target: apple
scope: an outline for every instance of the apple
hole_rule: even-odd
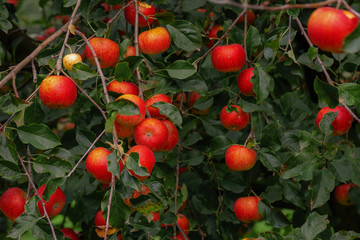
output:
[[[247,10],[247,23],[251,25],[253,25],[256,19],[255,13],[251,10]],[[237,23],[243,22],[244,20],[244,16],[245,15],[241,16]]]
[[[333,127],[333,131],[330,135],[338,136],[342,135],[348,132],[352,124],[353,118],[352,116],[345,107],[341,106],[336,106],[334,109],[327,107],[322,108],[318,113],[316,119],[316,123],[319,129],[320,129],[319,124],[325,114],[331,111],[332,112],[338,112],[338,113],[331,125]]]
[[[156,161],[154,153],[151,150],[151,149],[145,146],[141,145],[136,145],[129,149],[129,150],[124,158],[124,162],[126,163],[127,157],[129,155],[134,152],[138,153],[139,155],[139,165],[146,168],[148,171],[150,175],[151,173]],[[137,175],[131,170],[128,171],[132,174],[132,175],[136,177],[141,181],[143,181],[149,177],[150,176],[141,176]]]
[[[94,221],[95,223],[95,230],[97,234],[100,238],[104,238],[105,234],[106,222],[105,217],[104,219],[102,210],[100,210],[96,213]],[[110,225],[108,229],[107,235],[113,235],[117,230],[118,229],[112,228]]]
[[[93,37],[95,38],[90,39],[89,42],[94,49],[95,52],[98,58],[101,68],[107,68],[113,66],[118,60],[119,54],[120,52],[119,47],[117,43],[109,39],[105,38]],[[86,46],[85,50],[85,54],[88,60],[95,66],[96,66],[95,60],[88,46]]]
[[[110,91],[115,92],[119,94],[128,94],[139,95],[139,90],[137,85],[133,83],[129,82],[119,82],[116,80],[112,80],[107,86],[107,90]]]
[[[238,89],[239,87],[240,92],[246,96],[251,96],[256,97],[256,95],[253,89],[253,82],[252,84],[251,79],[254,75],[253,72],[254,68],[247,68],[249,69],[245,69],[240,72],[237,79]]]
[[[257,156],[256,157],[256,153],[253,149],[249,149],[245,147],[240,145],[234,144],[227,149],[225,155],[225,160],[226,164],[229,168],[230,169],[234,171],[245,171],[250,169],[255,165]]]
[[[149,148],[154,152],[156,152],[160,151],[167,142],[168,134],[168,129],[166,125],[160,120],[153,118],[147,118],[142,121],[142,122],[135,126],[134,133],[134,139],[136,143],[136,144],[141,145],[147,146]]]
[[[116,131],[118,138],[122,139],[125,138],[129,138],[133,136],[134,128],[134,126],[130,126],[118,123],[117,121],[114,121],[114,126],[115,124]]]
[[[241,69],[244,65],[246,60],[246,57],[245,52],[243,48],[240,44],[229,44],[231,45],[218,46],[214,48],[211,54],[211,61],[214,68],[219,71],[224,73],[231,72],[235,72],[241,70]]]
[[[75,102],[77,95],[77,91],[75,83],[70,78],[63,76],[54,75],[46,78],[41,82],[39,90],[39,95],[42,103],[49,108],[58,109],[64,109],[69,107]]]
[[[81,55],[80,55],[76,53],[72,53],[70,54],[66,54],[68,55],[64,56],[63,60],[63,64],[66,69],[70,71],[72,71],[72,66],[77,63],[82,62],[82,58]]]
[[[45,208],[47,213],[50,218],[57,216],[62,210],[65,204],[65,195],[61,188],[57,186],[57,190],[52,194],[48,200],[49,201],[45,201],[42,197],[43,192],[46,190],[46,184],[45,184],[38,188],[38,192],[41,198],[44,202],[45,204]],[[40,215],[43,216],[44,214],[44,210],[41,202],[39,199],[38,203],[37,203]]]
[[[1,195],[0,200],[0,209],[3,213],[9,220],[13,221],[24,212],[24,208],[26,200],[26,194],[22,189],[15,187],[13,187],[8,189]]]
[[[312,43],[317,46],[322,50],[337,53],[343,53],[342,47],[343,48],[344,39],[354,31],[357,27],[359,20],[354,14],[349,11],[334,8],[330,7],[322,7],[317,9],[311,14],[309,18],[307,27],[308,31],[308,35]]]
[[[236,109],[228,109],[228,106],[224,106],[220,114],[220,120],[223,126],[227,129],[233,131],[237,131],[242,129],[245,128],[249,121],[249,113],[242,111],[241,107],[237,105],[231,105],[231,107]]]
[[[153,96],[145,101],[145,103],[147,110],[152,118],[161,119],[166,119],[167,117],[167,116],[160,114],[160,112],[158,108],[150,106],[153,104],[157,102],[164,102],[171,103],[171,100],[167,95],[163,94],[157,94]]]
[[[131,115],[130,116],[126,115],[118,114],[115,121],[116,121],[120,124],[131,126],[134,126],[138,124],[142,121],[144,120],[146,113],[146,107],[144,101],[139,96],[131,94],[125,94],[116,99],[116,101],[129,101],[135,104],[139,110],[139,114]]]
[[[126,51],[125,58],[131,56],[136,56],[136,51],[135,46],[128,46]]]
[[[65,238],[67,238],[73,240],[79,240],[79,238],[77,234],[72,230],[74,229],[68,228],[63,228],[59,230],[64,233]]]
[[[347,206],[349,206],[354,205],[354,204],[350,198],[349,198],[348,194],[351,187],[358,187],[357,185],[350,183],[346,184],[342,184],[336,187],[335,192],[335,197],[337,201],[340,205]]]
[[[188,103],[189,108],[191,108],[191,112],[194,114],[201,115],[205,115],[210,111],[210,107],[202,110],[199,110],[193,107],[194,106],[196,101],[202,96],[195,91],[194,91],[190,93],[187,100],[187,105]]]
[[[170,46],[171,40],[169,32],[163,27],[158,27],[142,32],[139,36],[139,48],[142,53],[146,54],[153,55],[166,51]]]
[[[133,199],[137,198],[141,195],[146,195],[150,193],[150,192],[149,188],[145,185],[141,185],[140,188],[140,193],[136,190],[134,190],[134,192],[129,198],[125,198],[124,201],[124,202],[127,206],[131,207],[131,203],[130,200]]]
[[[218,32],[223,30],[223,26],[219,25],[215,25],[209,32],[208,36],[210,40],[205,46],[209,48],[213,47],[214,45],[214,41],[217,40],[218,40],[217,32],[218,34]]]
[[[179,135],[178,131],[176,127],[171,121],[167,120],[162,120],[163,124],[164,123],[168,130],[168,134],[166,144],[162,146],[161,151],[171,151],[176,145],[178,141]]]
[[[144,27],[148,26],[155,20],[155,16],[156,10],[154,6],[146,3],[144,2],[138,2],[138,9],[141,14],[138,14],[138,26],[140,27]],[[135,26],[135,7],[134,3],[133,3],[126,7],[124,11],[125,17],[127,22],[132,25]],[[143,15],[147,17],[147,19],[144,18]],[[129,0],[129,2],[127,4],[131,2]]]
[[[256,222],[262,219],[263,217],[258,211],[258,203],[261,198],[259,196],[259,198],[255,196],[250,196],[246,197],[241,197],[237,199],[234,205],[234,211],[236,216],[241,222],[245,223],[249,223]]]

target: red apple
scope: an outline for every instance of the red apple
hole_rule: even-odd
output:
[[[178,137],[179,137],[178,131],[176,127],[171,121],[167,120],[162,120],[163,124],[164,123],[168,130],[168,134],[166,143],[165,144],[162,148],[161,151],[171,151],[176,145],[178,141]]]
[[[349,206],[354,205],[354,204],[350,198],[349,198],[348,194],[351,187],[358,187],[358,186],[354,184],[349,183],[347,184],[342,184],[336,187],[335,192],[335,197],[338,203],[344,206]]]
[[[319,126],[320,122],[325,114],[331,111],[332,112],[338,112],[338,113],[331,125],[333,128],[333,132],[330,134],[336,136],[342,135],[348,132],[352,124],[353,119],[352,115],[348,112],[346,108],[341,106],[337,106],[333,109],[326,107],[322,108],[318,113],[316,119],[316,124],[320,130]]]
[[[136,56],[136,51],[135,46],[128,46],[126,51],[125,58],[131,56]]]
[[[150,175],[151,173],[156,161],[154,153],[151,150],[151,149],[145,146],[141,145],[136,145],[129,149],[129,150],[127,153],[127,155],[129,155],[134,152],[138,153],[139,155],[139,162],[140,166],[145,167],[148,171]],[[142,181],[148,178],[150,176],[139,176],[135,174],[132,170],[129,170],[130,173],[136,177],[141,181]],[[124,157],[124,162],[126,162],[127,158],[127,156]]]
[[[24,208],[26,200],[26,194],[22,189],[15,187],[7,189],[1,196],[0,199],[0,209],[3,213],[9,220],[13,221],[24,212]]]
[[[90,38],[89,42],[94,49],[95,52],[98,58],[101,68],[107,68],[113,66],[118,60],[119,54],[120,52],[119,47],[117,43],[109,39],[103,38],[95,37],[91,39]],[[86,46],[85,51],[86,56],[89,61],[95,66],[96,66],[96,64],[93,56],[88,46]]]
[[[263,217],[258,211],[258,203],[261,198],[260,198],[253,196],[249,196],[247,197],[241,197],[237,199],[234,205],[234,211],[236,216],[241,222],[245,223],[249,223],[256,222],[262,219]]]
[[[223,26],[219,25],[215,25],[209,32],[208,36],[210,40],[205,46],[209,48],[213,47],[215,40],[219,39],[218,38],[217,34],[218,32],[223,30]]]
[[[45,201],[42,197],[42,195],[46,188],[45,184],[38,188],[38,192],[40,195],[45,204],[45,207],[46,211],[50,218],[57,216],[62,210],[65,204],[65,195],[61,188],[57,186],[57,189],[50,197],[48,201]],[[38,205],[39,212],[42,217],[44,214],[44,210],[41,201],[39,200],[37,205]]]
[[[237,131],[242,129],[245,128],[249,121],[249,113],[242,111],[241,107],[237,105],[231,105],[232,108],[235,108],[235,110],[228,110],[228,106],[224,106],[220,114],[220,120],[223,126],[227,129],[233,131]]]
[[[146,146],[155,152],[160,151],[167,142],[168,132],[167,126],[160,120],[153,118],[146,118],[134,128],[134,139],[136,143],[137,144]]]
[[[146,112],[146,107],[144,102],[139,96],[131,94],[125,94],[116,99],[116,101],[129,101],[133,103],[138,107],[139,113],[139,114],[134,115],[130,115],[130,116],[118,114],[116,118],[116,121],[120,124],[131,126],[134,126],[138,124],[143,120],[144,120]]]
[[[69,78],[64,76],[53,75],[46,78],[41,82],[39,90],[39,95],[42,103],[46,106],[50,108],[59,109],[64,109],[69,107],[75,102],[77,95],[77,91],[75,83]]]
[[[255,165],[257,156],[256,157],[256,153],[253,149],[249,149],[245,147],[240,145],[234,144],[227,149],[225,155],[225,160],[226,164],[229,168],[230,169],[234,171],[245,171],[250,169]]]
[[[256,19],[255,13],[251,10],[247,10],[247,20],[248,24],[253,25]],[[243,22],[244,20],[244,15],[241,17],[240,18],[237,23]]]
[[[139,197],[141,195],[146,195],[150,193],[150,192],[149,188],[145,185],[141,185],[140,188],[141,192],[140,193],[136,190],[134,190],[134,192],[129,198],[125,198],[124,201],[124,202],[127,206],[131,207],[131,203],[130,201],[131,199],[135,199]]]
[[[317,46],[322,50],[337,53],[342,53],[343,43],[345,38],[353,32],[356,28],[358,24],[359,20],[354,14],[350,12],[345,10],[328,7],[322,7],[315,10],[311,15],[308,21],[308,35],[313,44]]]
[[[145,101],[145,103],[147,110],[152,118],[161,119],[166,119],[167,117],[167,116],[160,114],[160,112],[158,108],[150,106],[153,104],[157,102],[164,102],[171,103],[171,100],[167,95],[163,94],[157,94],[153,96]]]
[[[193,107],[194,106],[196,101],[202,96],[195,91],[194,91],[190,93],[187,100],[187,105],[188,103],[189,108],[191,108],[191,112],[194,114],[201,115],[205,115],[210,111],[210,107],[202,110],[199,110]]]
[[[119,94],[128,94],[139,95],[139,90],[137,85],[133,83],[129,82],[119,82],[115,80],[112,80],[107,86],[107,90],[110,91],[115,92]]]
[[[72,230],[74,229],[68,228],[63,228],[59,230],[64,233],[65,238],[67,238],[73,240],[78,240],[79,238],[77,234]]]
[[[141,52],[145,54],[153,55],[166,51],[170,46],[171,40],[169,32],[163,27],[159,27],[143,32],[139,35],[139,47]]]
[[[138,11],[143,14],[138,14],[138,26],[141,27],[145,27],[149,25],[155,20],[155,16],[156,10],[154,6],[146,3],[144,2],[138,2]],[[124,12],[125,16],[127,22],[132,25],[135,26],[135,6],[133,2],[132,4],[125,8]],[[143,15],[145,15],[148,19],[144,19]],[[127,4],[131,2],[129,0],[129,2]]]
[[[253,82],[252,84],[251,79],[254,75],[253,72],[254,68],[247,68],[249,69],[245,69],[239,73],[237,80],[238,87],[240,91],[240,92],[246,96],[251,96],[256,97],[256,95],[253,89]]]
[[[76,53],[70,53],[72,54],[68,54],[64,56],[63,60],[63,64],[66,69],[70,71],[72,71],[72,66],[77,63],[82,62],[82,58],[81,55],[80,55]]]
[[[134,130],[134,126],[130,126],[122,124],[119,124],[116,120],[114,123],[116,130],[117,135],[120,139],[132,137],[133,135]]]
[[[211,54],[211,60],[213,65],[215,69],[221,72],[227,73],[228,72],[235,72],[241,70],[241,69],[244,65],[246,60],[246,57],[245,52],[243,48],[240,44],[232,44],[230,45],[218,46],[214,48]]]

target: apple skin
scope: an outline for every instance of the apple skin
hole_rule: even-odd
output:
[[[65,195],[61,188],[57,186],[57,190],[52,194],[47,202],[41,197],[43,193],[46,189],[46,184],[45,184],[38,188],[38,192],[45,204],[45,207],[46,211],[50,218],[57,216],[62,210],[65,204]],[[39,199],[38,203],[37,203],[40,215],[43,216],[44,214],[44,210],[41,202]]]
[[[128,46],[126,51],[125,58],[131,56],[136,56],[136,51],[135,46]]]
[[[247,197],[241,197],[237,199],[234,205],[234,211],[236,216],[241,222],[246,223],[251,223],[256,222],[262,219],[263,217],[258,211],[258,204],[260,197],[259,198],[255,196],[249,196]]]
[[[214,45],[214,43],[218,38],[217,34],[218,32],[223,30],[223,26],[219,25],[215,25],[209,32],[208,36],[210,39],[210,40],[205,46],[209,48],[213,47]]]
[[[159,27],[143,32],[139,35],[139,48],[141,52],[145,54],[154,55],[165,51],[170,47],[171,39],[169,32],[163,27]]]
[[[256,95],[253,89],[253,82],[252,84],[251,79],[254,75],[253,72],[254,68],[247,68],[249,69],[245,69],[240,72],[237,79],[238,89],[239,87],[240,92],[246,96],[251,96],[256,97]]]
[[[68,77],[62,76],[53,75],[46,78],[41,82],[39,90],[39,95],[42,103],[49,108],[56,109],[64,109],[69,107],[75,102],[77,95],[77,91],[75,83]]]
[[[114,121],[114,126],[115,124],[116,131],[118,138],[122,139],[125,138],[129,138],[133,136],[134,128],[134,126],[130,126],[122,124],[117,123],[119,122]]]
[[[138,18],[138,26],[141,27],[145,27],[149,25],[155,20],[155,16],[156,10],[154,6],[143,2],[138,2],[138,6],[139,12],[146,16],[147,20],[141,15],[139,13]],[[125,8],[124,13],[127,22],[133,26],[135,26],[135,6],[133,2],[132,4]],[[129,0],[126,5],[131,2]]]
[[[333,109],[326,107],[322,108],[318,113],[316,119],[316,124],[320,130],[319,126],[320,122],[325,114],[331,111],[332,112],[338,112],[338,114],[334,120],[331,125],[334,129],[331,135],[338,136],[342,135],[348,132],[351,127],[353,119],[352,115],[348,112],[346,108],[342,106],[337,106]]]
[[[92,46],[98,58],[101,68],[105,69],[106,68],[113,66],[118,60],[120,51],[117,43],[109,39],[103,38],[95,37],[91,39],[90,38],[89,42]],[[85,51],[86,58],[90,61],[90,63],[96,66],[95,60],[88,46],[86,46]]]
[[[310,16],[307,27],[308,31],[308,35],[312,43],[317,46],[322,50],[331,52],[336,53],[342,53],[343,43],[345,38],[353,32],[356,28],[358,24],[359,20],[354,14],[348,11],[334,8],[330,7],[322,7],[315,10]]]
[[[63,60],[63,64],[66,69],[70,71],[72,71],[72,66],[77,63],[82,62],[82,58],[81,55],[80,55],[76,53],[72,53],[70,54],[66,54],[68,55],[64,56]]]
[[[164,94],[157,94],[153,96],[145,101],[145,103],[147,110],[152,118],[160,119],[166,119],[167,117],[167,116],[160,114],[160,110],[157,108],[150,106],[153,104],[157,102],[164,102],[171,103],[171,99],[166,95]]]
[[[231,72],[235,72],[241,70],[245,63],[246,59],[245,51],[244,51],[243,47],[239,44],[229,44],[231,45],[218,46],[214,48],[211,54],[211,61],[214,68],[220,72],[226,73]]]
[[[255,165],[257,156],[255,151],[253,149],[249,149],[243,146],[234,144],[227,149],[225,155],[225,160],[226,164],[229,168],[230,169],[234,171],[245,171],[250,169]]]
[[[354,205],[354,204],[350,198],[349,199],[348,193],[351,187],[358,187],[357,185],[350,183],[346,184],[342,184],[336,187],[335,192],[335,197],[337,201],[340,205],[347,206],[349,206]]]
[[[237,111],[233,111],[230,113],[227,112],[227,106],[224,106],[220,114],[220,120],[223,126],[227,129],[233,131],[237,131],[242,129],[245,128],[249,121],[249,113],[242,111],[241,107],[237,105],[231,105],[231,107],[233,107],[237,109]]]
[[[251,25],[253,25],[256,19],[255,13],[253,11],[249,10],[247,12],[247,23]],[[244,15],[241,17],[240,18],[237,23],[243,22],[244,20]]]
[[[1,196],[0,199],[0,209],[3,213],[10,221],[14,222],[17,217],[21,215],[24,211],[24,208],[26,200],[26,194],[22,189],[15,187],[7,189]]]
[[[146,118],[140,123],[136,126],[135,125],[134,133],[134,137],[136,144],[141,145],[147,146],[149,148],[154,152],[156,152],[160,151],[167,142],[168,134],[168,129],[166,125],[160,120],[153,118]]]
[[[110,91],[115,92],[119,94],[128,94],[139,95],[139,90],[137,85],[133,83],[129,82],[119,82],[115,80],[112,80],[107,86],[107,90]]]
[[[176,145],[178,141],[179,135],[178,131],[176,127],[171,121],[167,120],[162,120],[163,124],[164,123],[168,130],[168,134],[166,143],[165,144],[162,148],[161,151],[171,151]]]
[[[127,155],[129,155],[134,152],[138,153],[139,155],[139,162],[140,166],[145,167],[148,171],[150,175],[156,162],[155,156],[151,149],[145,146],[141,145],[136,145],[129,149],[129,150],[127,153]],[[132,170],[128,170],[131,174],[139,179],[139,181],[143,181],[149,177],[150,176],[142,176],[136,175]],[[124,162],[126,163],[127,157],[126,155],[124,158]]]
[[[74,229],[68,228],[63,228],[59,230],[64,233],[65,238],[68,238],[72,240],[79,240],[79,238],[77,234],[72,230]]]
[[[134,115],[130,115],[130,116],[118,114],[115,121],[116,121],[120,124],[131,126],[134,126],[138,124],[145,119],[146,112],[146,108],[145,103],[139,96],[131,94],[125,94],[116,99],[116,101],[118,101],[125,100],[130,101],[137,105],[137,106],[139,110],[139,114]]]
[[[194,114],[199,115],[205,115],[210,111],[210,107],[206,109],[200,110],[193,108],[193,107],[195,103],[201,96],[195,91],[194,91],[189,94],[187,102],[189,108],[191,108],[191,112]]]

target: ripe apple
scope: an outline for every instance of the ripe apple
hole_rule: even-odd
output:
[[[66,54],[68,55],[64,56],[63,60],[63,64],[66,69],[70,71],[72,71],[72,66],[77,63],[82,62],[82,58],[81,55],[80,55],[76,53],[72,53],[70,54]]]
[[[234,211],[236,216],[241,222],[245,223],[249,223],[256,222],[262,219],[263,217],[258,211],[258,204],[260,197],[259,198],[255,196],[249,196],[247,197],[241,197],[237,199],[234,205]]]
[[[160,112],[158,108],[150,106],[153,104],[157,102],[164,102],[171,103],[171,100],[167,95],[163,94],[157,94],[153,96],[145,101],[145,103],[147,110],[152,118],[161,119],[166,119],[167,117],[167,116],[160,114]]]
[[[190,109],[191,107],[191,112],[194,114],[201,115],[205,115],[210,111],[210,107],[202,110],[199,110],[193,107],[194,106],[196,101],[202,96],[195,91],[194,91],[190,93],[188,97],[187,103],[189,107]]]
[[[147,146],[149,148],[154,152],[160,151],[162,148],[167,142],[168,134],[168,130],[166,125],[160,120],[153,118],[147,118],[142,121],[142,122],[135,126],[134,133],[134,139],[136,143],[136,144],[141,145]]]
[[[63,228],[59,230],[64,233],[65,238],[67,238],[73,240],[79,240],[79,238],[77,234],[72,230],[74,229],[68,228]]]
[[[8,189],[1,195],[0,200],[0,209],[3,213],[9,220],[13,221],[24,212],[24,208],[26,200],[26,194],[22,189],[15,187],[13,187]]]
[[[134,126],[130,126],[118,123],[117,121],[114,121],[114,126],[115,124],[116,131],[118,138],[122,139],[125,138],[129,138],[133,136],[134,128]]]
[[[115,80],[112,80],[107,86],[107,90],[110,91],[115,92],[119,94],[128,94],[139,95],[139,90],[137,85],[133,83],[129,82],[119,82]]]
[[[151,150],[151,149],[145,146],[141,145],[136,145],[129,149],[129,150],[127,153],[127,155],[129,155],[134,152],[138,153],[139,155],[139,165],[146,168],[148,171],[150,175],[151,173],[156,161],[154,153]],[[136,175],[132,170],[128,170],[131,174],[139,179],[139,181],[143,181],[149,177],[150,176],[142,176]],[[124,162],[126,163],[127,157],[126,155],[124,158]]]
[[[116,121],[120,124],[131,126],[134,126],[138,124],[142,121],[144,120],[146,113],[146,107],[144,102],[139,96],[131,94],[125,94],[116,99],[116,101],[129,101],[133,103],[138,107],[139,113],[139,114],[127,116],[129,115],[126,115],[118,114],[116,118]]]
[[[117,43],[109,39],[103,38],[95,37],[91,39],[90,38],[89,42],[92,46],[98,58],[101,68],[107,68],[113,66],[118,60],[119,54],[120,52],[119,47]],[[85,54],[88,60],[95,66],[96,66],[96,64],[93,56],[88,46],[86,46],[85,50]]]
[[[226,164],[229,168],[230,169],[234,171],[245,171],[250,169],[255,165],[257,156],[256,157],[256,153],[253,149],[249,149],[245,147],[240,145],[234,144],[227,149],[225,155],[225,160]]]
[[[249,69],[245,69],[239,73],[237,80],[238,87],[241,93],[245,95],[246,96],[251,96],[256,97],[256,95],[253,89],[253,82],[252,84],[251,79],[254,75],[253,72],[254,68],[247,68]]]
[[[131,56],[136,56],[136,51],[135,46],[128,46],[126,51],[125,58]]]
[[[106,222],[105,217],[104,219],[102,210],[99,210],[96,214],[94,219],[95,225],[96,226],[95,230],[97,234],[100,238],[104,238],[105,234]],[[110,235],[114,234],[117,230],[117,229],[111,227],[113,226],[109,226],[108,230],[107,235]]]
[[[168,134],[166,144],[162,146],[161,151],[171,151],[176,145],[178,141],[179,135],[178,131],[176,127],[171,121],[167,120],[162,120],[163,124],[164,123],[168,130]]]
[[[354,184],[349,183],[347,184],[342,184],[336,187],[335,192],[335,197],[338,203],[344,206],[349,206],[354,205],[354,204],[350,198],[349,198],[348,194],[351,187],[358,187],[358,186]]]
[[[346,108],[342,106],[337,106],[333,109],[326,107],[322,108],[318,113],[316,119],[316,123],[319,129],[320,129],[319,124],[325,114],[331,111],[332,112],[338,112],[338,113],[331,125],[333,127],[333,131],[330,135],[338,136],[342,135],[348,132],[352,124],[353,119],[352,115],[348,112]]]
[[[215,25],[209,32],[208,36],[210,40],[205,46],[209,48],[213,47],[215,40],[219,39],[218,38],[217,34],[218,32],[223,30],[223,26],[219,25]]]
[[[155,16],[156,10],[154,6],[146,3],[144,2],[138,2],[138,9],[141,14],[138,14],[138,26],[141,27],[145,27],[149,25],[155,20]],[[127,22],[132,25],[135,26],[135,6],[133,2],[132,4],[125,8],[124,12],[125,16]],[[147,17],[147,19],[144,18],[143,15]]]
[[[46,184],[45,184],[38,188],[38,192],[41,198],[44,202],[46,211],[50,218],[57,216],[62,210],[65,204],[65,195],[61,188],[57,186],[57,190],[52,194],[47,202],[41,197],[43,193],[46,189]],[[38,205],[39,212],[42,217],[44,214],[44,210],[41,201],[39,200],[37,205]]]
[[[169,32],[163,27],[156,27],[158,28],[151,29],[147,31],[142,32],[139,36],[139,48],[142,53],[146,54],[153,55],[166,51],[170,46],[171,40]]]
[[[70,78],[63,76],[54,75],[46,78],[41,82],[39,90],[39,95],[42,103],[46,106],[50,108],[57,109],[64,109],[71,106],[75,102],[77,95],[77,91],[75,83]]]
[[[218,46],[214,48],[211,54],[211,60],[212,64],[216,70],[226,73],[229,72],[235,72],[241,70],[241,69],[244,65],[246,60],[246,57],[245,52],[243,48],[240,44],[229,44],[231,45]]]
[[[256,19],[255,13],[251,10],[247,10],[247,20],[248,24],[253,25]],[[237,23],[243,22],[244,20],[244,15],[241,17],[240,18]]]
[[[349,11],[334,8],[330,7],[322,7],[315,10],[310,16],[307,27],[308,31],[308,35],[312,43],[317,46],[322,50],[337,53],[342,53],[343,43],[345,38],[353,32],[356,28],[358,24],[359,20],[354,14]]]
[[[150,193],[150,192],[149,188],[145,185],[141,185],[140,188],[141,192],[140,193],[136,190],[134,190],[134,192],[129,198],[125,198],[124,201],[124,202],[127,206],[131,207],[131,204],[130,200],[133,199],[137,198],[141,195],[146,195]]]
[[[228,106],[224,106],[220,114],[220,120],[223,126],[227,129],[233,131],[237,131],[242,129],[245,128],[249,121],[249,113],[242,111],[241,107],[237,105],[231,105],[232,108],[235,108],[235,110],[231,109],[232,110],[228,110]]]

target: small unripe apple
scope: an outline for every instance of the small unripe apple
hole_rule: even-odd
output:
[[[246,197],[241,197],[237,199],[234,205],[234,211],[236,216],[241,222],[245,223],[249,223],[256,222],[262,219],[263,217],[258,211],[258,203],[261,198],[259,196],[259,198],[255,196],[250,196]]]
[[[138,26],[141,27],[145,27],[149,25],[155,20],[155,16],[156,10],[154,6],[146,3],[144,2],[138,2],[138,9],[139,11],[142,15],[138,14]],[[132,25],[135,26],[135,6],[133,2],[132,4],[125,8],[124,13],[127,22]],[[147,19],[144,19],[143,14],[145,17],[146,15]],[[129,1],[127,4],[130,3]]]
[[[90,39],[89,42],[94,49],[95,52],[98,58],[101,68],[107,68],[113,66],[118,60],[119,54],[120,52],[119,47],[117,43],[109,39],[105,38],[93,37],[95,38]],[[95,66],[96,66],[95,60],[94,57],[91,52],[90,48],[87,45],[85,49],[85,54],[88,60]]]
[[[46,78],[41,82],[39,90],[39,95],[42,103],[46,106],[50,108],[59,109],[63,109],[71,106],[75,102],[77,95],[77,91],[75,83],[69,78],[64,76],[53,75]]]
[[[353,32],[356,28],[358,24],[359,20],[354,14],[349,11],[334,8],[330,7],[322,7],[315,10],[311,15],[308,21],[308,35],[312,43],[317,46],[322,50],[337,53],[343,53],[342,47],[343,48],[344,39]]]
[[[129,82],[119,82],[115,80],[112,80],[107,86],[107,90],[110,91],[115,92],[119,94],[128,94],[139,95],[139,90],[137,85],[133,83]]]
[[[137,125],[136,126],[134,130],[134,137],[136,144],[141,145],[147,146],[149,148],[154,152],[160,151],[167,142],[168,134],[168,130],[165,124],[160,120],[153,118],[147,118]]]
[[[251,96],[256,97],[256,95],[253,89],[253,82],[252,84],[251,79],[254,75],[253,72],[254,68],[247,68],[249,69],[245,69],[240,72],[237,79],[238,89],[239,87],[240,92],[246,96]]]
[[[82,62],[82,58],[81,55],[80,55],[76,53],[72,53],[70,54],[66,54],[68,55],[64,56],[63,60],[63,64],[66,69],[70,71],[72,71],[72,66],[77,63]]]
[[[225,155],[225,160],[226,164],[229,168],[230,169],[234,171],[245,171],[250,169],[255,165],[257,156],[256,157],[256,153],[253,149],[249,149],[245,147],[240,145],[234,144],[227,149]]]
[[[316,123],[319,129],[320,129],[319,125],[324,115],[329,112],[338,112],[338,113],[331,125],[333,127],[333,131],[330,135],[338,136],[342,135],[348,132],[352,124],[353,118],[352,116],[346,108],[342,106],[337,106],[333,109],[326,107],[322,108],[318,113],[316,119]]]
[[[354,184],[349,183],[347,184],[342,184],[336,187],[335,192],[335,197],[338,203],[344,206],[349,206],[354,205],[354,204],[350,198],[349,198],[348,194],[351,187],[358,187],[358,186]]]
[[[118,114],[116,118],[116,121],[120,124],[131,126],[134,126],[140,123],[145,117],[146,112],[146,108],[145,103],[139,96],[131,94],[125,94],[116,99],[116,101],[129,101],[137,105],[139,112],[139,114],[131,115],[130,116],[126,115]]]
[[[139,35],[139,47],[141,52],[145,54],[154,55],[165,51],[170,47],[171,39],[169,32],[163,27],[159,27],[143,32]]]
[[[62,210],[65,205],[65,195],[61,188],[57,186],[57,190],[52,194],[48,200],[49,201],[45,201],[42,197],[43,192],[47,189],[45,184],[38,188],[38,192],[45,204],[45,208],[47,213],[50,218],[57,216]],[[43,216],[44,214],[44,210],[41,201],[39,200],[37,204],[40,215]]]
[[[150,175],[151,173],[156,161],[154,153],[151,150],[151,149],[145,146],[141,145],[136,145],[129,149],[129,150],[124,158],[124,162],[126,163],[127,157],[129,155],[134,152],[138,153],[139,155],[139,162],[140,166],[145,167],[148,171]],[[131,170],[128,171],[132,174],[132,175],[136,177],[141,181],[143,181],[149,177],[150,176],[141,176],[137,175]]]
[[[22,189],[15,187],[7,189],[1,196],[0,199],[0,209],[7,218],[11,221],[13,221],[24,212],[24,208],[26,200],[26,194]]]
[[[216,70],[226,73],[229,72],[235,72],[241,70],[241,69],[244,65],[246,60],[246,57],[245,52],[243,48],[240,44],[232,44],[230,45],[218,46],[214,48],[211,54],[211,60],[212,64]]]
[[[64,233],[65,238],[67,238],[73,240],[79,240],[79,238],[77,234],[75,233],[73,229],[69,228],[63,228],[59,230]]]
[[[236,109],[228,109],[228,106],[224,106],[220,114],[220,120],[223,126],[227,129],[233,131],[237,131],[242,129],[245,128],[249,121],[249,113],[242,111],[241,107],[237,105],[231,105],[231,107]]]
[[[160,114],[160,110],[157,108],[150,106],[153,104],[157,102],[164,102],[171,103],[171,100],[167,95],[163,94],[157,94],[153,96],[145,101],[145,104],[149,113],[152,118],[161,119],[166,119],[167,117],[167,116]]]
[[[210,40],[205,46],[209,48],[213,47],[214,43],[218,38],[217,34],[218,32],[223,30],[223,26],[219,25],[215,25],[209,32],[208,36]]]

